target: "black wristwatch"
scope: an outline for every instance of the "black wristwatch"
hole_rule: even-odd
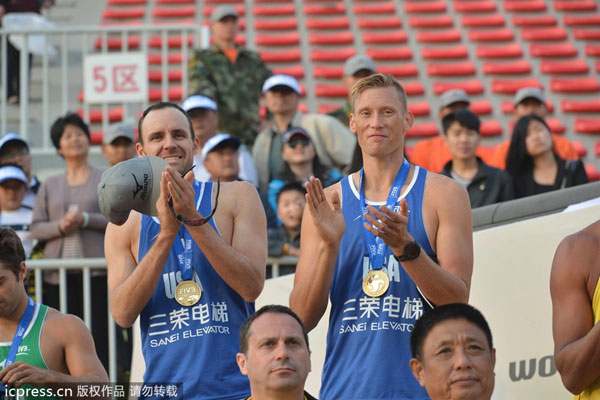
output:
[[[421,252],[421,248],[416,241],[412,241],[407,243],[402,254],[398,256],[394,255],[397,261],[401,262],[413,260],[419,257]]]

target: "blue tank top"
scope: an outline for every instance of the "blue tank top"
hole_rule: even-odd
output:
[[[390,279],[390,287],[385,294],[377,298],[368,297],[362,290],[363,278],[371,267],[363,233],[359,195],[350,175],[341,181],[343,213],[346,225],[335,266],[330,289],[331,308],[325,362],[323,370],[320,399],[429,399],[427,393],[414,377],[409,366],[410,353],[410,336],[414,323],[430,305],[388,248],[384,260],[384,266]],[[430,257],[434,254],[425,230],[422,215],[422,202],[427,171],[415,166],[415,172],[408,187],[398,200],[397,207],[401,198],[406,197],[409,210],[408,231]],[[371,204],[380,204],[366,201]]]
[[[240,373],[235,357],[239,350],[239,328],[246,318],[254,312],[254,304],[247,302],[224,282],[210,264],[198,246],[193,241],[193,280],[203,288],[200,301],[193,306],[185,307],[178,304],[174,298],[175,289],[181,278],[176,251],[171,249],[154,293],[140,315],[142,347],[146,366],[144,382],[158,382],[165,384],[176,382],[183,382],[183,399],[239,399],[249,397],[250,391],[248,379]],[[138,256],[140,261],[151,247],[160,230],[158,219],[142,214]],[[195,182],[198,210],[205,216],[211,213],[213,182]],[[209,223],[218,232],[213,218]],[[180,232],[181,236],[186,228],[182,226]]]

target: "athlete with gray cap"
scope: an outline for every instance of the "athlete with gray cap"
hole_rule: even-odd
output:
[[[154,192],[160,188],[154,216],[132,211],[123,225],[108,224],[105,246],[112,316],[120,326],[131,326],[140,317],[142,348],[146,366],[144,382],[183,382],[182,397],[186,399],[240,399],[250,395],[248,381],[238,370],[235,359],[238,347],[237,334],[242,323],[254,310],[253,302],[261,292],[264,284],[267,251],[266,238],[266,221],[256,189],[247,182],[216,183],[195,181],[192,170],[194,153],[198,145],[188,115],[174,103],[157,103],[145,110],[138,124],[140,142],[135,145],[139,157],[157,156],[169,165],[158,174],[157,162],[147,157],[149,164],[142,166],[149,179],[131,178],[122,188],[123,193],[138,191],[134,201],[152,202]],[[111,188],[111,178],[107,175],[102,182]],[[117,196],[106,196],[110,203]],[[124,176],[117,176],[120,183]]]

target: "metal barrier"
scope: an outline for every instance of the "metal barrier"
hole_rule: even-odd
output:
[[[86,54],[100,54],[109,52],[108,38],[118,36],[121,41],[121,52],[129,51],[128,40],[135,35],[139,35],[140,41],[136,50],[149,55],[149,40],[151,36],[160,38],[161,74],[161,85],[163,101],[168,99],[169,65],[176,65],[168,63],[169,47],[168,39],[175,35],[181,37],[181,61],[183,97],[185,98],[188,84],[188,61],[190,49],[187,38],[191,35],[193,48],[201,43],[206,46],[206,29],[191,25],[168,25],[154,26],[145,25],[128,27],[64,27],[49,29],[0,29],[0,132],[7,132],[8,109],[7,100],[7,43],[9,35],[16,34],[24,36],[23,47],[20,52],[20,91],[19,134],[32,143],[34,153],[55,153],[48,135],[43,135],[42,142],[31,142],[28,116],[35,114],[41,116],[41,132],[48,132],[51,118],[79,106],[76,96],[68,92],[71,86],[83,90],[83,60]],[[29,53],[28,38],[33,35],[42,35],[45,40],[58,48],[58,59],[59,79],[52,80],[50,76],[50,63],[48,45],[41,57],[42,89],[41,110],[37,110],[38,105],[30,104],[29,87]],[[108,104],[102,104],[102,129],[106,130],[108,123]],[[84,119],[89,123],[90,104],[83,103]],[[95,51],[95,44],[98,39],[100,44],[100,51]],[[80,68],[82,73],[70,73]],[[141,105],[144,109],[148,104],[147,100]],[[128,111],[127,104],[123,104],[124,109]]]
[[[83,274],[84,321],[87,327],[91,330],[91,291],[90,278],[92,269],[107,269],[105,258],[83,258],[81,259],[50,259],[28,260],[27,263],[28,270],[33,271],[35,280],[35,287],[36,301],[43,303],[42,286],[42,271],[54,271],[58,270],[59,276],[59,288],[60,312],[67,313],[67,297],[68,293],[67,282],[67,270],[81,270]],[[109,344],[109,379],[112,383],[117,381],[116,346],[115,322],[112,317],[110,310],[107,310],[107,314],[109,330],[108,334]],[[295,265],[297,262],[297,258],[288,256],[281,258],[269,258],[266,265],[271,267],[271,276],[275,277],[279,276],[279,267],[282,265]]]

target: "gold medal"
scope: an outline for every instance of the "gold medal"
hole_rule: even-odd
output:
[[[389,278],[386,273],[382,270],[370,270],[367,274],[363,280],[362,287],[364,292],[367,296],[374,297],[379,297],[385,293],[388,289],[390,284]]]
[[[175,292],[175,299],[180,305],[185,306],[191,306],[197,303],[200,299],[202,294],[202,290],[198,284],[191,280],[182,280],[177,286]]]

